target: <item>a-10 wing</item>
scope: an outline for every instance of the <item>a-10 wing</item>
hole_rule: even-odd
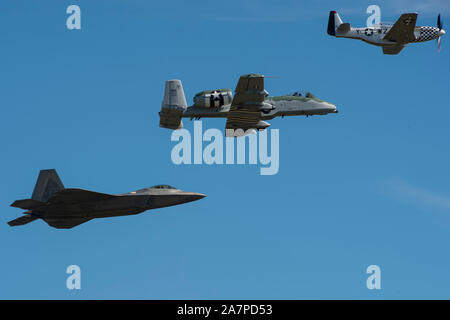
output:
[[[264,88],[264,76],[257,74],[248,74],[240,77],[240,78],[236,87],[234,96],[231,105],[230,110],[227,116],[226,129],[242,129],[244,130],[256,128],[257,124],[261,119],[261,109],[264,105],[264,101],[267,94]]]
[[[414,30],[416,25],[417,13],[405,13],[407,14],[402,14],[393,26],[386,34],[384,38],[386,40],[393,41],[399,43],[406,43],[413,42],[416,38],[414,34]]]

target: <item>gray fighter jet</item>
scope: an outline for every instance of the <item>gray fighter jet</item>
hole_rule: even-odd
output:
[[[74,227],[95,218],[100,218],[120,216],[139,214],[147,210],[177,205],[205,198],[205,194],[182,191],[167,185],[160,185],[124,194],[113,195],[72,188],[65,189],[55,170],[41,170],[31,199],[17,200],[11,206],[26,210],[25,215],[9,222],[9,226],[16,226],[23,225],[38,219],[42,219],[51,226],[60,229],[66,229]]]
[[[235,130],[240,129],[244,131],[257,129],[262,131],[271,125],[265,121],[281,116],[299,116],[324,115],[338,112],[336,106],[331,103],[322,100],[309,93],[303,95],[299,92],[287,95],[270,97],[264,87],[264,76],[259,74],[247,74],[240,77],[233,97],[230,89],[220,89],[203,91],[196,94],[194,98],[194,104],[188,108],[182,85],[180,80],[167,80],[160,114],[160,127],[177,130],[183,128],[182,118],[198,119],[203,118],[226,118],[226,130],[227,136]]]

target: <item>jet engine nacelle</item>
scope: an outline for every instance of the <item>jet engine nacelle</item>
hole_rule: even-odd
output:
[[[217,108],[227,104],[230,104],[232,100],[232,93],[230,89],[219,89],[213,90],[203,91],[195,95],[194,100],[194,106],[199,107],[204,107],[206,108],[215,107]]]
[[[262,120],[261,120],[256,124],[255,129],[262,130],[263,130],[269,127],[270,125],[270,124]]]

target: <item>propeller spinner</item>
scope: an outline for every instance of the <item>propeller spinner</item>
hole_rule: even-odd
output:
[[[443,23],[442,23],[440,14],[439,13],[437,20],[437,28],[439,29],[438,34],[438,40],[437,38],[438,46],[438,52],[440,52],[441,48],[441,36],[445,34],[445,30],[443,30]]]

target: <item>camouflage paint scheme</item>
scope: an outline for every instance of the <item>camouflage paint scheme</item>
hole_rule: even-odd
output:
[[[226,129],[241,130],[255,129],[263,130],[271,125],[265,121],[281,116],[301,116],[324,115],[338,112],[334,104],[321,100],[309,93],[304,96],[299,93],[288,95],[270,97],[264,87],[264,76],[259,74],[247,74],[240,77],[231,103],[225,104],[220,103],[223,99],[222,94],[228,94],[229,89],[205,90],[195,95],[196,99],[200,95],[204,94],[213,95],[210,100],[216,104],[207,108],[194,105],[188,107],[186,101],[182,85],[180,80],[167,80],[160,114],[160,127],[172,129],[179,129],[183,127],[182,118],[198,119],[203,118],[227,118]]]

